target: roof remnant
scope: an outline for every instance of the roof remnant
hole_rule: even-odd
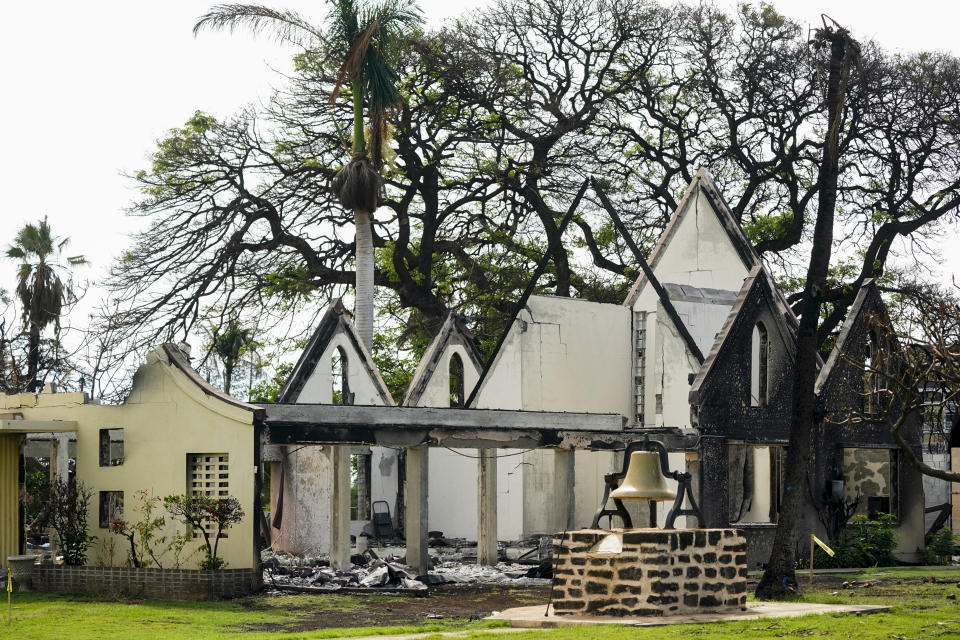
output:
[[[292,403],[296,402],[305,384],[312,374],[334,336],[340,332],[344,333],[361,358],[362,364],[372,379],[384,404],[391,405],[395,403],[371,355],[364,345],[341,299],[335,298],[322,317],[309,342],[292,371],[278,398],[278,403]]]
[[[650,268],[655,270],[667,245],[675,232],[680,220],[686,213],[689,206],[696,198],[699,193],[703,193],[716,213],[719,221],[745,267],[749,270],[761,264],[760,260],[720,192],[708,170],[700,168],[688,186],[681,200],[654,248],[648,257]],[[646,273],[642,273],[636,280],[624,302],[624,306],[633,306],[644,284],[648,279]]]
[[[400,403],[403,406],[416,406],[425,390],[444,353],[445,347],[449,344],[459,344],[463,346],[468,356],[478,371],[483,370],[483,362],[482,357],[475,344],[473,335],[466,326],[454,312],[450,311],[439,331],[433,339],[424,354],[408,386]]]

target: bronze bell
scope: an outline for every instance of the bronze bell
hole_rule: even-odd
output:
[[[652,451],[634,451],[631,455],[626,475],[618,488],[611,492],[609,497],[615,499],[631,499],[657,501],[673,500],[677,497],[676,491],[670,489],[662,472],[659,453]]]

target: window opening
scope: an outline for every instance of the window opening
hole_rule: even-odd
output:
[[[763,446],[730,444],[728,448],[729,523],[777,523],[782,495],[781,490],[782,484],[784,447],[771,445]]]
[[[448,368],[449,374],[450,407],[463,407],[465,399],[464,372],[464,366],[462,360],[458,353],[453,353],[450,359]]]
[[[751,379],[750,405],[757,407],[766,406],[768,397],[768,371],[769,349],[768,333],[763,323],[758,321],[753,330],[751,344],[751,364],[750,369]]]
[[[113,429],[99,429],[99,466],[104,467],[122,465],[124,460],[124,430],[121,428]]]
[[[99,527],[103,529],[109,529],[112,523],[123,518],[123,491],[99,491]]]
[[[352,404],[353,397],[350,391],[348,361],[345,352],[342,347],[337,346],[331,360],[332,400],[333,404],[347,405]]]
[[[213,498],[226,498],[230,496],[229,481],[229,456],[225,453],[187,453],[187,486],[188,494],[192,496],[205,496]],[[205,526],[208,532],[216,534],[216,525],[208,522]],[[193,537],[198,537],[199,533],[195,533]],[[222,537],[226,537],[225,531]]]
[[[843,474],[845,503],[857,503],[854,515],[864,515],[871,519],[875,519],[881,514],[886,513],[899,516],[898,493],[898,450],[878,448],[843,448]]]

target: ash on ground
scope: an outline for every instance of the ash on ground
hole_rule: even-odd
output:
[[[443,584],[492,584],[522,586],[549,585],[552,577],[552,548],[549,537],[512,543],[501,543],[498,550],[500,562],[494,566],[477,565],[476,543],[464,540],[433,537],[430,541],[430,571],[421,575],[406,564],[405,547],[389,545],[366,549],[351,556],[352,567],[344,572],[331,569],[327,555],[299,556],[269,549],[260,554],[264,570],[263,581],[268,593],[333,591],[378,590],[415,592]]]

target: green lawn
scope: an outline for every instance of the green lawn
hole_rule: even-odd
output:
[[[490,623],[453,618],[416,626],[386,626],[315,629],[373,608],[388,609],[402,603],[395,597],[330,595],[313,596],[256,597],[226,602],[97,601],[88,596],[59,596],[40,594],[14,594],[13,624],[0,623],[4,639],[65,638],[76,640],[115,638],[216,638],[239,637],[252,640],[262,638],[331,638],[465,630],[468,637],[496,637]],[[845,590],[836,586],[845,576],[831,576],[802,595],[803,601],[832,603],[891,604],[891,612],[868,615],[816,615],[794,618],[648,628],[605,627],[575,628],[511,633],[508,638],[519,640],[547,637],[551,640],[583,639],[612,640],[677,637],[690,638],[891,638],[896,639],[960,637],[960,606],[956,598],[960,598],[960,569],[921,571],[910,569],[879,569],[845,577],[878,580],[873,588]],[[937,583],[922,582],[924,576],[935,576]]]
[[[383,606],[390,596],[307,596],[259,597],[223,602],[117,601],[98,601],[87,595],[32,594],[14,594],[13,623],[6,626],[6,610],[0,627],[3,638],[33,639],[68,638],[72,640],[102,640],[106,638],[152,639],[161,638],[200,638],[209,639],[241,637],[251,640],[282,638],[324,638],[444,631],[471,626],[457,620],[442,620],[430,625],[323,629],[306,632],[287,633],[281,630],[299,627],[304,620],[328,612],[343,613],[355,608]],[[490,624],[473,622],[472,626],[482,628]]]

